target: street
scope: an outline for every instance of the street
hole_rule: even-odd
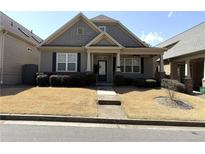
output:
[[[90,142],[97,141],[108,142],[139,141],[143,142],[144,141],[159,141],[157,142],[166,141],[205,141],[205,128],[187,127],[179,127],[157,126],[122,125],[110,124],[99,124],[77,123],[50,122],[19,121],[0,121],[0,142],[8,141],[12,141],[16,142],[25,141],[51,142],[82,141],[86,141]]]

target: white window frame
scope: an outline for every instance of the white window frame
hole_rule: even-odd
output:
[[[78,62],[78,57],[77,53],[56,53],[56,72],[77,72]],[[58,63],[62,63],[63,62],[58,62],[58,55],[60,55],[61,54],[65,54],[66,56],[66,60],[65,65],[66,63],[66,69],[64,70],[58,70]],[[76,65],[75,70],[68,70],[68,64],[70,63],[75,63],[75,67]],[[75,62],[69,62],[68,59],[69,54],[70,55],[75,55]]]
[[[106,26],[98,26],[98,28],[104,32],[106,32]],[[105,30],[100,29],[103,28]]]
[[[123,58],[123,65],[124,63],[123,67],[124,71],[121,72],[126,73],[136,73],[141,74],[141,57],[121,57],[122,60]],[[139,61],[139,72],[133,72],[133,61],[134,59],[138,59]],[[125,60],[126,60],[127,59],[132,59],[131,72],[126,72],[126,68],[125,70],[126,66]]]

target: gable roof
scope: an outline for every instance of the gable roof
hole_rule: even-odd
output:
[[[203,22],[199,24],[177,35],[157,45],[157,47],[163,47],[168,48],[167,52],[164,53],[164,59],[174,58],[180,56],[189,54],[197,52],[203,50],[205,50],[205,22]]]
[[[82,14],[84,13],[79,13],[79,14],[74,17],[74,18],[69,21],[56,31],[52,34],[38,46],[41,46],[55,39],[56,38],[71,27],[73,25],[81,19],[82,19],[92,28],[97,32],[99,33],[103,32],[93,23],[84,15]]]
[[[96,22],[116,22],[118,21],[114,19],[104,15],[99,15],[95,17],[90,19],[91,21]]]
[[[139,43],[143,46],[145,47],[149,47],[147,43],[144,42],[133,33],[125,26],[119,21],[104,15],[100,15],[95,17],[90,19],[92,22],[96,23],[100,22],[101,23],[108,23],[106,22],[111,23],[116,23],[125,31],[138,43]]]
[[[123,46],[119,43],[112,37],[107,33],[105,32],[103,32],[101,33],[92,40],[85,46],[88,47],[89,47],[95,44],[96,44],[104,38],[105,38],[109,41],[116,45],[117,46],[121,48],[123,48]]]
[[[42,41],[42,39],[36,35],[31,31],[30,31],[20,24],[18,23],[14,20],[9,17],[2,12],[0,12],[0,28],[1,30],[5,30],[24,40],[32,44],[37,45],[41,43]]]

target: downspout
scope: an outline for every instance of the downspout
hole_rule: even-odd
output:
[[[2,44],[1,49],[0,49],[2,54],[1,55],[1,64],[2,66],[1,71],[0,84],[1,86],[3,83],[3,78],[4,64],[4,46],[5,40],[5,36],[7,33],[5,30],[1,33],[3,33],[1,40]]]

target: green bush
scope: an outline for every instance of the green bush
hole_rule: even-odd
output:
[[[61,81],[61,85],[66,87],[70,87],[72,85],[71,80],[71,76],[69,75],[62,75]]]
[[[168,89],[170,89],[180,92],[185,93],[186,91],[185,85],[184,84],[179,82],[180,81],[169,79],[162,79],[161,82],[161,87]]]
[[[145,82],[145,87],[152,88],[157,87],[157,81],[154,79],[146,79]]]
[[[139,87],[145,87],[145,79],[141,78],[137,78],[135,79],[134,80],[133,85]]]
[[[117,86],[122,86],[126,85],[125,78],[121,75],[115,75],[114,78],[114,85]]]
[[[58,87],[62,86],[62,77],[64,76],[60,75],[51,75],[49,78],[49,82],[50,86],[54,87]]]
[[[49,80],[48,75],[44,74],[39,74],[38,76],[37,74],[36,81],[37,86],[42,87],[49,86]]]
[[[93,73],[87,73],[86,76],[86,81],[88,85],[95,85],[96,83],[96,75]]]

